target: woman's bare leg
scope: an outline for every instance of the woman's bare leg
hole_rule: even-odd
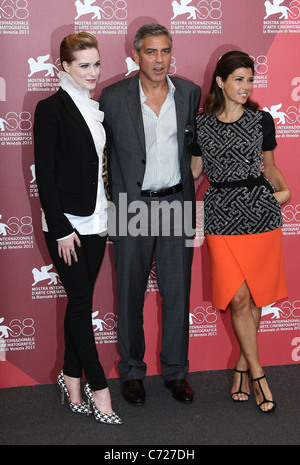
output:
[[[246,282],[244,282],[233,298],[230,303],[232,325],[240,346],[240,355],[235,369],[246,371],[249,368],[253,379],[261,377],[264,373],[259,361],[257,338],[257,332],[261,314],[261,309],[256,307],[252,299]],[[272,396],[265,378],[261,382],[266,398],[272,401]],[[263,397],[256,381],[254,386],[256,401],[258,404],[263,401]],[[236,392],[239,385],[237,386],[238,379],[239,374],[235,372],[234,387],[231,392]],[[268,410],[275,406],[271,403],[265,403],[260,407],[264,410]],[[245,384],[247,381],[245,376],[244,379],[244,384],[241,389],[245,392],[249,392],[249,387]],[[236,395],[236,400],[245,400],[245,396],[240,394]]]

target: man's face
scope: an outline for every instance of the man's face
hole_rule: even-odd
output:
[[[169,41],[167,35],[161,35],[157,36],[149,36],[144,39],[142,47],[139,53],[134,49],[133,54],[136,63],[140,65],[140,78],[142,82],[157,84],[165,80],[170,66],[171,58],[171,51]]]

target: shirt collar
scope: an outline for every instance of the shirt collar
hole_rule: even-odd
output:
[[[168,86],[168,94],[172,99],[174,96],[174,94],[176,89],[173,83],[167,74],[166,78]],[[140,79],[139,78],[139,83],[140,95],[141,103],[144,104],[147,98],[143,90]]]
[[[87,119],[90,115],[92,117],[97,121],[103,122],[104,117],[104,113],[99,108],[99,104],[96,100],[91,99],[89,90],[88,90],[77,84],[69,74],[61,70],[59,73],[60,86],[63,90],[67,92],[72,99],[80,110],[82,112],[86,110],[85,116]]]
[[[68,73],[64,71],[60,71],[58,74],[59,79],[60,83],[60,87],[61,87],[66,91],[74,94],[78,96],[86,98],[90,98],[90,94],[89,90],[86,89],[76,83],[73,79]]]

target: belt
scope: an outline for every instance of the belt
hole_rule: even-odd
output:
[[[246,187],[251,190],[256,186],[260,185],[264,185],[270,192],[274,193],[274,188],[273,190],[272,186],[268,180],[261,174],[259,177],[250,176],[247,178],[243,180],[234,181],[216,182],[211,182],[211,186],[217,188],[227,188]]]
[[[141,196],[143,196],[153,198],[161,197],[169,195],[182,191],[182,184],[180,183],[176,185],[171,187],[158,190],[142,190],[141,192]]]

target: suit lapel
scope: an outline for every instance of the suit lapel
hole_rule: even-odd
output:
[[[139,88],[139,78],[138,74],[130,79],[128,87],[127,101],[129,112],[133,121],[135,129],[138,135],[141,144],[143,148],[144,152],[146,152],[145,143],[145,137],[144,130],[142,113],[141,106]]]
[[[128,87],[127,104],[128,104],[129,112],[133,121],[135,129],[138,135],[139,139],[144,151],[146,152],[145,143],[145,138],[141,106],[139,88],[139,77],[138,74],[130,79]],[[176,111],[178,142],[179,159],[182,157],[184,147],[185,129],[186,119],[185,115],[184,94],[183,90],[176,80],[171,79],[176,89],[174,96],[175,100]]]
[[[184,97],[183,92],[180,86],[171,78],[172,81],[176,89],[174,96],[175,102],[176,111],[177,125],[177,131],[178,147],[179,159],[182,157],[184,145],[185,129],[185,114]]]
[[[67,92],[60,88],[59,88],[58,92],[61,98],[65,108],[68,113],[76,122],[80,127],[81,128],[92,145],[95,150],[95,147],[93,139],[90,131],[82,115],[76,105],[68,94]]]

